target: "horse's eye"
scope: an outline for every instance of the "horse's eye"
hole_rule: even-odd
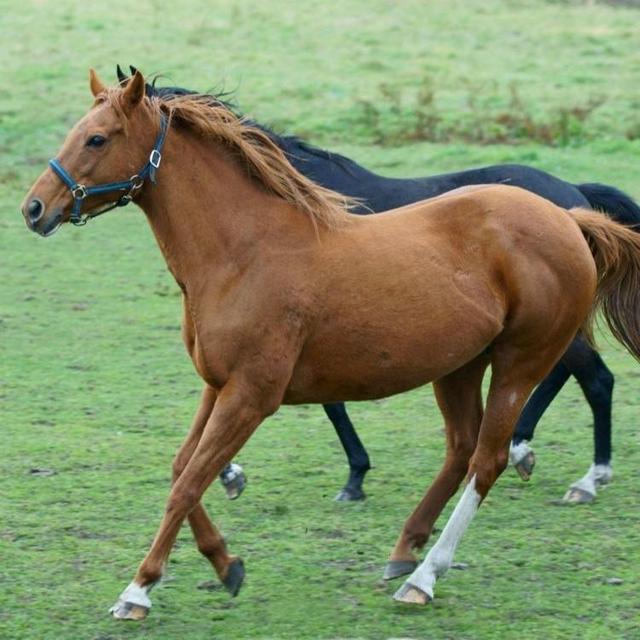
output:
[[[99,147],[103,146],[106,142],[106,137],[99,135],[95,135],[87,139],[86,146],[91,147]]]

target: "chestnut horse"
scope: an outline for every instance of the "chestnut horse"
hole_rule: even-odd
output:
[[[46,237],[68,220],[78,224],[110,208],[134,201],[144,210],[168,266],[184,294],[184,341],[204,385],[201,404],[173,466],[173,484],[157,535],[133,579],[111,610],[116,618],[142,619],[150,609],[149,591],[159,580],[182,522],[187,517],[199,547],[230,591],[238,591],[244,574],[241,559],[231,556],[200,501],[204,491],[263,421],[283,404],[376,399],[432,382],[447,432],[447,453],[442,470],[405,525],[387,563],[386,578],[411,574],[394,596],[399,601],[424,604],[432,598],[435,581],[451,564],[455,548],[487,493],[505,467],[514,424],[531,390],[550,370],[581,327],[589,337],[592,314],[600,302],[613,332],[636,357],[640,357],[640,236],[599,214],[578,209],[566,213],[542,198],[514,187],[491,186],[443,196],[376,216],[349,216],[343,197],[313,183],[299,174],[265,133],[209,100],[191,96],[166,101],[146,96],[144,79],[138,71],[126,87],[108,88],[91,72],[94,106],[70,132],[60,152],[27,194],[22,210],[29,228]],[[466,476],[466,486],[440,537],[419,567],[413,552],[426,544],[436,518]],[[480,383],[489,364],[493,375],[484,409]]]

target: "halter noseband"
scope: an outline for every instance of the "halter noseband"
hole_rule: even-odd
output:
[[[155,184],[155,174],[160,165],[162,157],[161,152],[167,132],[169,121],[165,114],[161,113],[160,131],[150,154],[147,162],[141,171],[126,181],[109,183],[87,187],[74,180],[57,159],[49,159],[49,165],[70,191],[74,199],[73,207],[69,221],[76,226],[81,226],[87,223],[89,219],[93,218],[117,207],[123,207],[130,203],[147,178]],[[108,205],[103,209],[82,216],[81,211],[83,201],[90,196],[108,193],[117,191],[125,191],[116,202]]]

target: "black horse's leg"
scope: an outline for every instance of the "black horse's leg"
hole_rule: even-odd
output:
[[[539,385],[529,399],[522,412],[516,426],[513,437],[513,442],[515,446],[524,440],[529,441],[533,439],[536,426],[545,411],[569,378],[570,372],[561,360],[548,375]]]
[[[352,424],[343,403],[323,404],[324,410],[331,421],[341,442],[348,459],[349,467],[349,477],[346,484],[336,497],[337,501],[348,501],[363,500],[365,496],[362,485],[365,474],[371,468],[369,457]]]
[[[565,500],[572,502],[590,502],[595,498],[597,487],[608,483],[612,477],[611,460],[611,417],[614,377],[598,353],[589,346],[584,340],[580,339],[572,350],[571,372],[576,378],[593,412],[594,426],[594,461],[585,476],[573,483],[565,496]]]
[[[540,419],[550,404],[569,378],[570,374],[569,370],[561,359],[547,376],[538,386],[527,402],[516,425],[510,449],[510,460],[523,480],[529,480],[535,464],[535,456],[527,442],[533,439],[535,429]]]
[[[614,384],[614,377],[598,353],[592,350],[592,364],[586,372],[580,370],[574,373],[592,410],[594,418],[594,464],[599,465],[609,465],[611,458],[611,426],[612,396]]]

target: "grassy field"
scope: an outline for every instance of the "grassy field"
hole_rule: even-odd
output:
[[[325,3],[206,0],[84,3],[67,0],[0,0],[0,295],[2,438],[0,461],[0,640],[74,640],[254,638],[480,639],[527,638],[639,639],[640,633],[639,369],[629,356],[604,338],[601,351],[617,378],[614,409],[614,481],[591,506],[573,508],[556,505],[569,483],[585,473],[592,454],[590,413],[576,384],[569,384],[545,416],[536,440],[538,466],[530,484],[522,484],[510,470],[502,477],[463,540],[456,558],[469,568],[451,572],[439,583],[434,604],[424,609],[405,608],[390,601],[397,585],[380,582],[382,566],[401,526],[440,466],[444,444],[441,421],[429,388],[378,402],[349,405],[375,465],[366,482],[367,502],[343,505],[331,501],[347,474],[341,449],[320,407],[285,408],[263,425],[239,456],[251,480],[244,497],[231,504],[214,485],[204,500],[235,551],[246,559],[248,580],[238,599],[195,587],[213,576],[184,528],[148,619],[139,625],[112,622],[106,611],[133,574],[155,532],[168,490],[171,461],[195,409],[200,386],[179,338],[180,299],[141,214],[133,207],[80,228],[65,228],[47,242],[27,232],[18,210],[23,196],[59,146],[67,129],[91,104],[86,77],[90,65],[113,81],[116,62],[166,74],[167,82],[195,89],[234,88],[239,107],[260,121],[350,155],[378,171],[398,176],[421,175],[494,162],[525,162],[572,180],[612,183],[640,199],[638,160],[640,153],[640,12],[624,3],[526,1],[358,0]]]

